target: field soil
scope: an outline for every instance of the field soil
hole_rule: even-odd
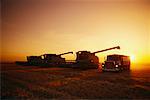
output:
[[[82,70],[78,69],[53,67],[54,68],[45,68],[33,66],[22,66],[9,63],[11,64],[1,64],[1,99],[51,99],[49,98],[58,99],[150,99],[150,70],[146,69],[142,69],[136,70],[133,69],[129,72],[126,71],[117,73],[113,72],[102,72],[100,68],[98,69]],[[144,65],[142,66],[138,66],[137,64],[137,67],[144,67]]]

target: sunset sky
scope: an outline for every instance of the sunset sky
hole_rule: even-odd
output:
[[[2,0],[2,34],[1,38],[2,42],[1,51],[1,61],[7,61],[26,60],[26,56],[31,55],[40,55],[46,53],[55,53],[57,54],[70,51],[76,52],[80,50],[87,50],[92,52],[120,45],[121,49],[119,50],[113,50],[106,52],[96,54],[100,57],[101,62],[107,54],[112,54],[118,53],[132,56],[131,55],[135,57],[134,63],[150,63],[150,0]],[[70,55],[72,54],[63,56],[67,59],[75,59],[76,55]]]

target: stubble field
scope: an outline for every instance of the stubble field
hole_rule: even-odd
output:
[[[52,98],[57,99],[125,99],[150,99],[150,69],[132,70],[129,72],[113,73],[115,72],[102,72],[101,69],[96,69],[84,70],[68,68],[44,68],[33,66],[21,66],[14,64],[1,64],[1,99],[48,99]]]

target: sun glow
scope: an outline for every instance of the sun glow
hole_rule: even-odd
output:
[[[50,53],[55,54],[59,54],[65,52],[71,51],[75,52],[85,50],[93,52],[119,45],[122,48],[119,50],[114,50],[96,54],[99,56],[102,63],[102,59],[108,55],[113,54],[119,54],[123,55],[132,56],[130,58],[132,63],[150,63],[150,55],[149,51],[150,45],[149,37],[150,31],[150,3],[145,0],[66,0],[63,2],[65,0],[59,0],[60,2],[57,2],[57,0],[45,0],[41,4],[41,0],[37,0],[33,3],[29,0],[16,0],[12,4],[11,0],[3,0],[4,2],[2,8],[2,36],[1,41],[2,41],[0,57],[1,57],[0,61],[2,62],[13,61],[26,61],[26,56],[39,55]],[[68,60],[76,60],[76,54],[73,55],[67,55],[63,56]]]
[[[135,61],[135,57],[136,56],[132,55],[130,57],[131,62],[134,62]]]

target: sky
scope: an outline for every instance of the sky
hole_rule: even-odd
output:
[[[75,52],[82,50],[87,50],[92,52],[120,45],[121,49],[119,50],[113,50],[96,54],[100,59],[100,61],[103,61],[105,56],[109,54],[122,54],[132,56],[136,59],[132,62],[139,63],[150,63],[150,1],[148,0],[1,0],[1,17],[2,21],[1,26],[2,26],[1,37],[1,61],[9,61],[26,60],[26,56],[33,55],[39,55],[47,53],[52,53],[59,54],[65,52],[72,51],[75,53],[62,56],[68,60],[73,60],[76,56]]]

